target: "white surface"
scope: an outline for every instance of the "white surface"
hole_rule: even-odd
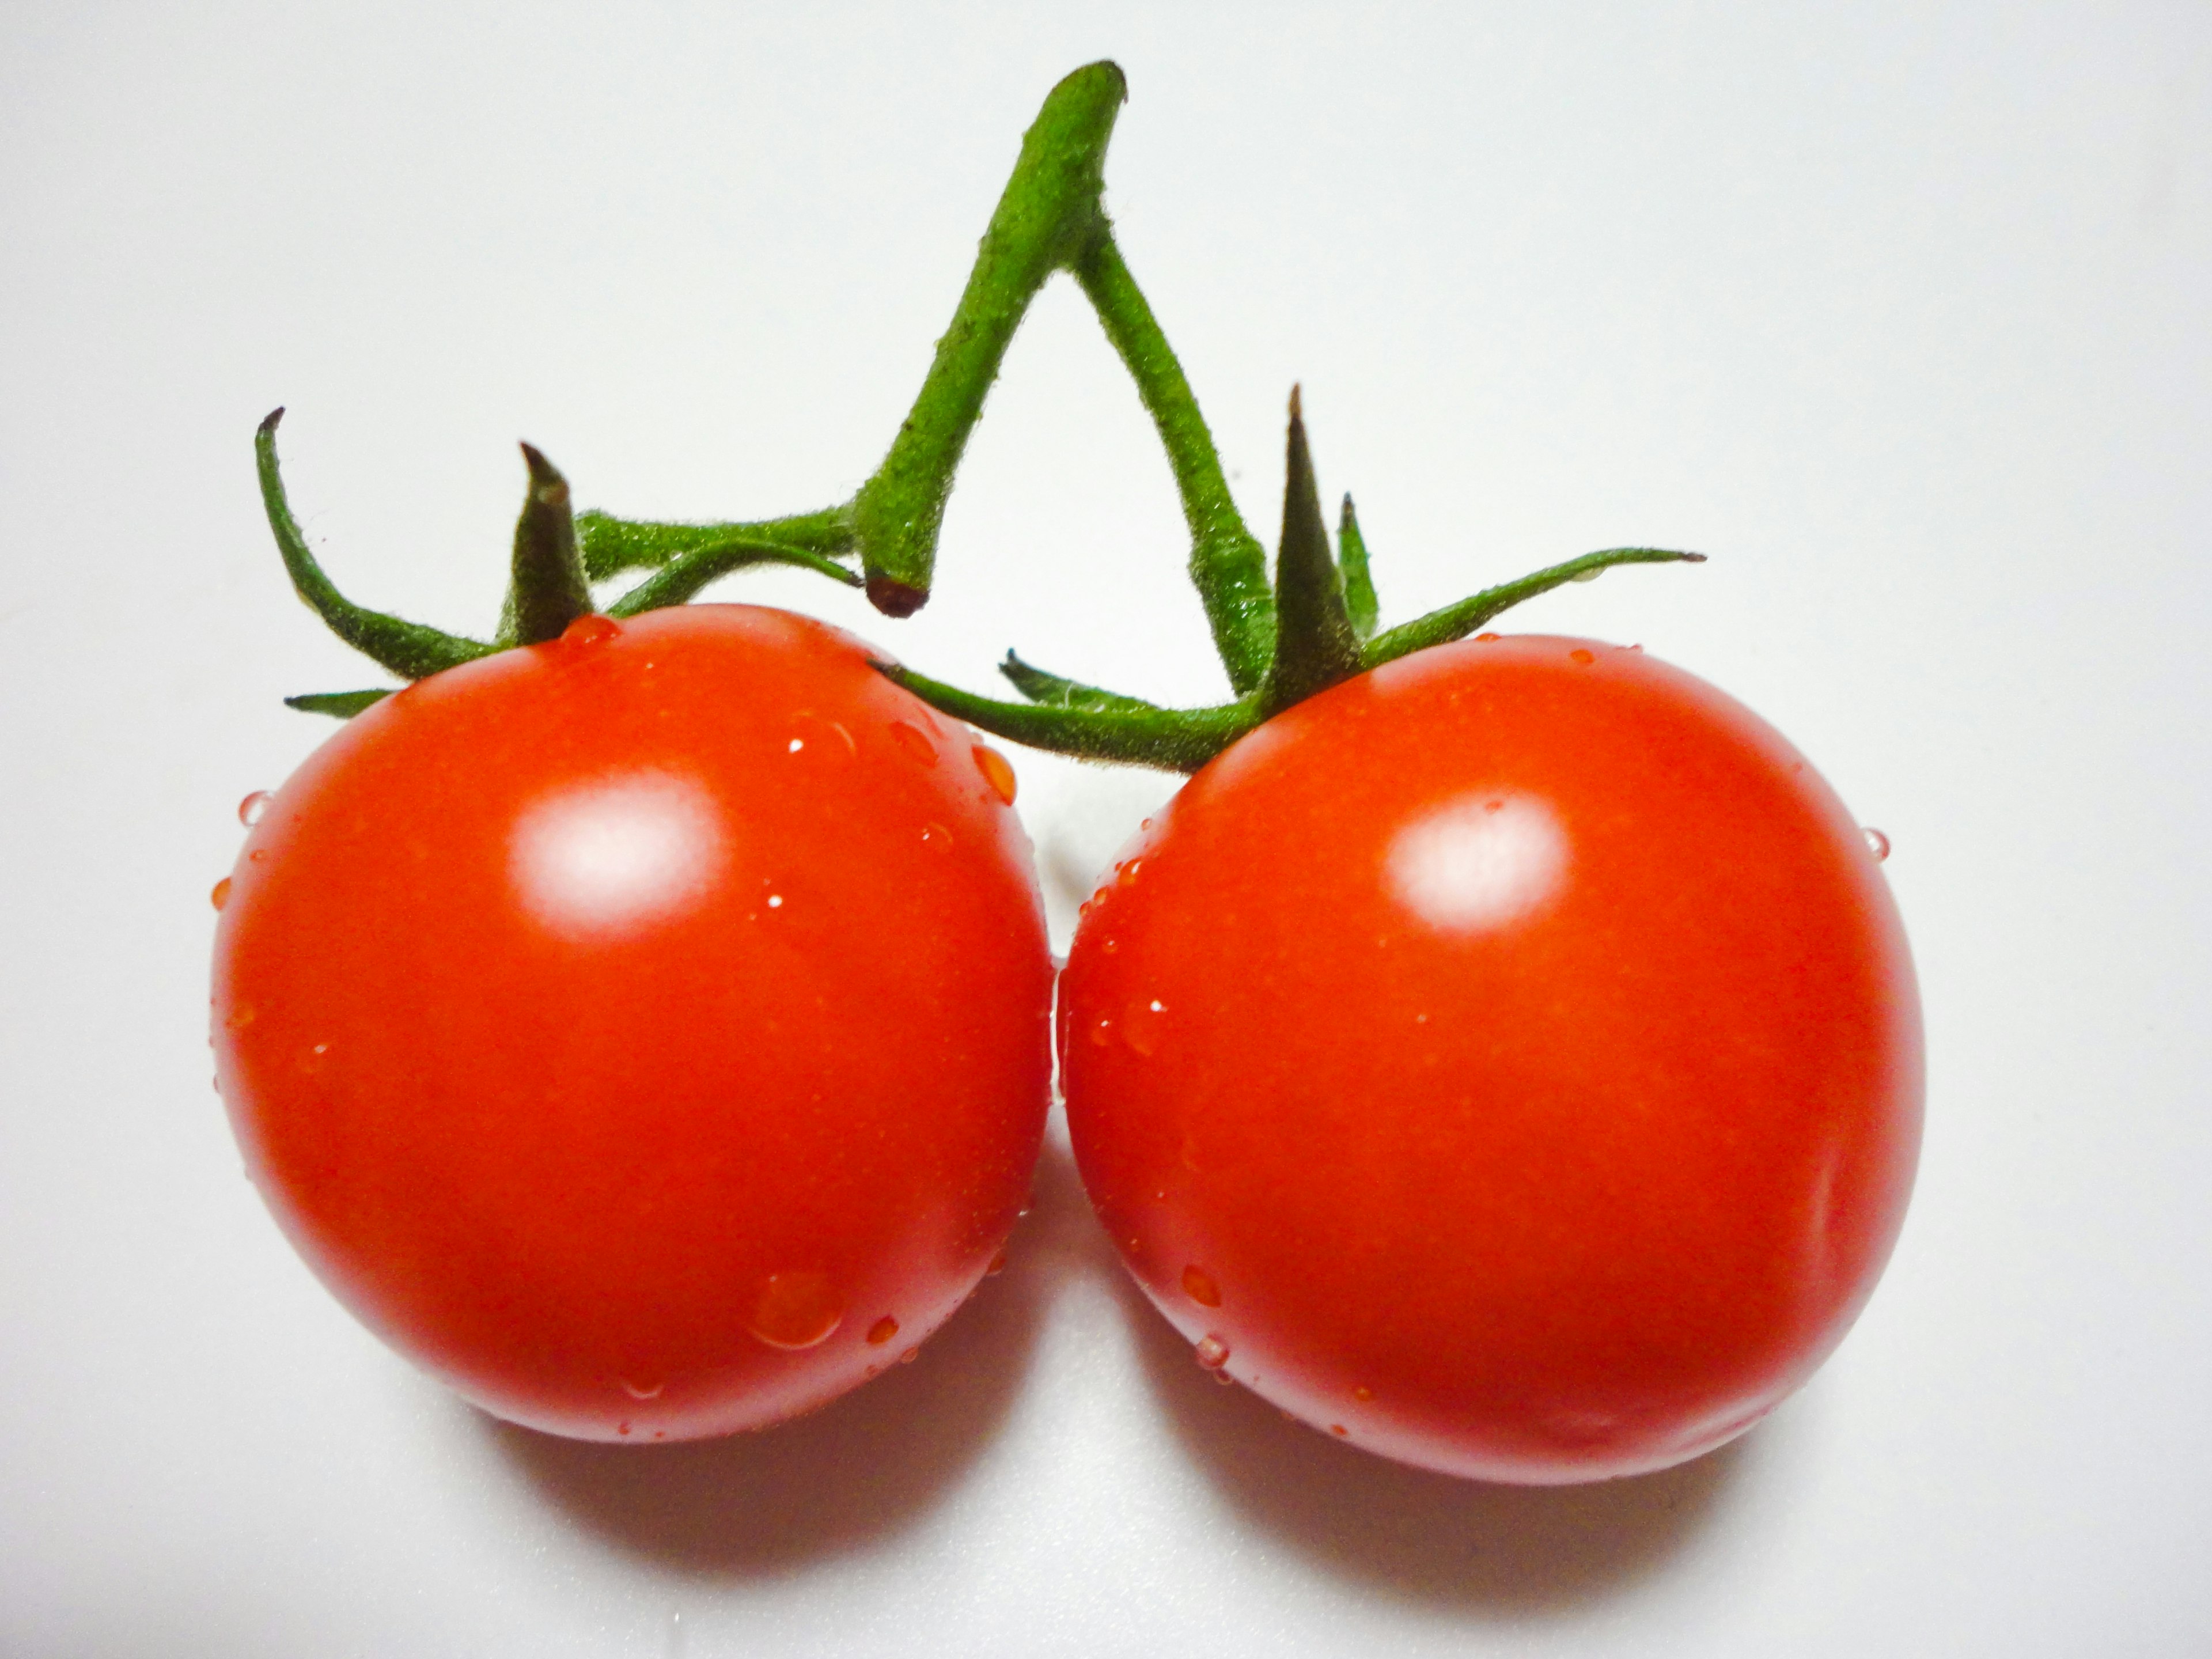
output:
[[[2203,732],[2212,678],[2212,13],[2178,4],[1371,9],[1169,7],[1055,21],[1038,9],[439,5],[7,6],[0,28],[0,711],[7,736],[0,949],[0,1647],[8,1656],[1152,1654],[2191,1655],[2212,1652],[2212,760]],[[1704,568],[1622,571],[1528,605],[1513,624],[1641,641],[1759,708],[1890,837],[1932,1035],[1929,1138],[1914,1212],[1872,1310],[1816,1384],[1736,1449],[1671,1474],[1596,1490],[1516,1493],[1417,1475],[1331,1444],[1207,1380],[1127,1289],[1056,1150],[1012,1261],[919,1361],[811,1420],[743,1442],[654,1452],[568,1446],[493,1426],[439,1394],[353,1326],[292,1258],[246,1182],[205,1079],[206,890],[234,856],[238,798],[279,780],[327,730],[277,697],[376,682],[291,601],[258,511],[248,453],[253,422],[282,401],[293,495],[339,581],[362,600],[464,629],[489,624],[523,478],[514,439],[544,446],[590,501],[642,516],[777,513],[840,500],[873,465],[917,385],[1026,121],[1058,74],[1110,53],[1133,83],[1108,173],[1127,252],[1188,368],[1256,529],[1274,535],[1284,393],[1302,379],[1325,491],[1357,490],[1389,619],[1559,557],[1632,539],[1710,550]],[[1070,287],[1036,307],[969,453],[931,608],[896,625],[806,575],[740,576],[721,593],[810,608],[978,687],[1001,650],[1163,698],[1215,693],[1171,489],[1132,393]],[[1061,911],[1165,784],[1029,759],[1021,798]]]

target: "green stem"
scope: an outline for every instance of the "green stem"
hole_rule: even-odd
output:
[[[1705,562],[1704,554],[1647,548],[1621,548],[1590,553],[1487,590],[1379,635],[1366,644],[1361,654],[1364,665],[1369,669],[1423,648],[1465,637],[1507,609],[1574,580],[1591,578],[1605,569],[1626,564]]]
[[[603,580],[629,569],[658,569],[693,551],[722,545],[733,538],[751,539],[797,548],[829,557],[849,556],[855,547],[849,507],[845,506],[768,520],[738,523],[683,524],[623,520],[595,510],[578,514],[576,521],[586,577],[592,581]]]
[[[1105,149],[1127,90],[1124,77],[1115,64],[1100,62],[1078,70],[1055,86],[1024,140],[1019,159],[984,235],[965,289],[913,407],[878,470],[853,502],[853,524],[872,601],[888,615],[909,615],[928,598],[939,532],[954,471],[1009,343],[1031,299],[1053,270],[1068,264],[1098,228]]]
[[[735,536],[686,551],[606,607],[608,616],[628,617],[650,610],[683,604],[709,583],[738,568],[775,562],[813,569],[851,587],[861,585],[859,576],[818,553],[757,537]]]
[[[1089,244],[1073,270],[1134,382],[1170,459],[1191,538],[1190,574],[1205,608],[1217,651],[1239,696],[1255,690],[1268,672],[1276,623],[1264,550],[1246,526],[1230,491],[1213,441],[1181,365],[1121,254],[1109,229]]]
[[[1261,722],[1257,707],[1252,700],[1196,710],[1170,710],[1141,704],[1138,709],[1008,702],[969,693],[890,663],[877,662],[878,671],[935,708],[986,732],[1025,745],[1092,760],[1143,765],[1171,771],[1191,773]]]
[[[402,678],[416,679],[492,653],[493,646],[362,607],[345,599],[319,567],[289,508],[279,467],[274,436],[284,410],[280,407],[266,416],[256,433],[257,465],[265,514],[295,591],[340,639]]]

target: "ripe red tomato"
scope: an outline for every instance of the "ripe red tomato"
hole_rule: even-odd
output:
[[[1810,1375],[1862,1309],[1898,1235],[1917,1152],[1923,1071],[1917,991],[1899,916],[1864,836],[1831,790],[1776,732],[1717,690],[1637,652],[1569,638],[1520,637],[1446,646],[1405,658],[1295,706],[1200,770],[1139,840],[1088,906],[1061,982],[1059,1039],[1073,1147],[1094,1203],[1141,1285],[1199,1355],[1304,1420],[1395,1459],[1481,1480],[1555,1484],[1650,1471],[1694,1456],[1737,1435]]]
[[[581,1438],[683,1439],[759,1426],[817,1406],[897,1359],[949,1316],[985,1273],[1025,1199],[1048,1100],[1051,971],[1039,897],[1006,762],[874,672],[860,642],[828,626],[758,607],[701,605],[577,622],[558,642],[493,655],[422,680],[360,715],[311,757],[265,806],[235,867],[217,930],[213,1003],[218,1078],[252,1176],[297,1249],[343,1301],[383,1339],[492,1413]]]

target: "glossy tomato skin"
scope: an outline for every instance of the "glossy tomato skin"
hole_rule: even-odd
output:
[[[1917,1155],[1923,1081],[1917,993],[1899,918],[1867,839],[1832,791],[1778,733],[1714,688],[1638,652],[1588,641],[1520,635],[1422,651],[1296,706],[1203,769],[1139,838],[1086,908],[1060,989],[1063,1084],[1077,1160],[1098,1212],[1149,1297],[1211,1362],[1304,1421],[1395,1460],[1482,1480],[1550,1485],[1641,1473],[1691,1458],[1736,1436],[1812,1374],[1862,1309],[1899,1233]]]
[[[219,1081],[252,1177],[299,1251],[348,1307],[386,1340],[491,1413],[586,1439],[677,1440],[761,1426],[821,1404],[897,1359],[957,1307],[1005,1242],[1027,1192],[1048,1096],[1050,963],[1031,864],[1004,762],[872,670],[861,642],[823,624],[760,608],[705,605],[577,623],[561,641],[497,654],[418,683],[350,721],[276,793],[247,838],[218,922],[212,1011]]]

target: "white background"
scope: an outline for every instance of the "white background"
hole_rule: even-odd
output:
[[[2212,13],[2185,4],[1415,8],[981,7],[47,5],[8,0],[0,27],[0,1651],[10,1656],[1152,1654],[2192,1655],[2212,1653]],[[1191,373],[1255,529],[1275,534],[1284,394],[1303,380],[1325,492],[1357,491],[1390,620],[1561,556],[1632,540],[1708,550],[1705,568],[1626,570],[1529,605],[1515,624],[1637,641],[1735,692],[1784,729],[1897,848],[1887,867],[1917,948],[1932,1047],[1928,1141],[1912,1217],[1871,1311],[1817,1382],[1739,1447],[1668,1475],[1578,1492],[1486,1490],[1382,1464],[1210,1383],[1125,1283],[1056,1148],[1012,1263],[913,1365],[799,1425],[739,1442],[651,1452],[567,1445],[493,1425],[427,1385],[352,1325],[293,1259],[239,1173],[204,1048],[209,887],[234,856],[238,798],[279,781],[329,729],[277,698],[377,682],[292,601],[258,513],[249,457],[253,423],[282,401],[293,496],[337,579],[362,600],[463,630],[491,625],[529,437],[596,503],[641,517],[757,515],[831,504],[870,471],[918,384],[1026,123],[1058,75],[1112,54],[1132,82],[1107,176],[1127,254]],[[1167,471],[1096,323],[1062,281],[1018,339],[947,517],[938,597],[905,625],[806,575],[739,576],[719,593],[811,609],[979,689],[1003,649],[1155,697],[1217,695]],[[1059,916],[1165,782],[1023,758],[1023,801]]]

